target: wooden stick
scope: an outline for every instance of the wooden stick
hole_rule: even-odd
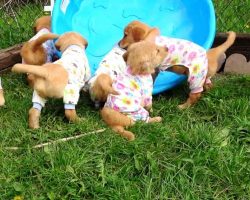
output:
[[[79,135],[63,138],[53,141],[39,144],[31,147],[33,149],[37,149],[47,146],[51,145],[55,144],[54,145],[59,143],[68,141],[81,138],[82,137],[90,135],[96,133],[100,133],[105,131],[107,129],[99,129],[99,130],[86,133],[84,133]],[[25,148],[17,147],[6,147],[3,149],[10,150],[16,150],[23,149]]]

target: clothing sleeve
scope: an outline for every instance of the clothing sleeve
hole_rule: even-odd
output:
[[[64,104],[69,104],[76,105],[78,103],[79,97],[80,87],[76,84],[72,84],[68,83],[65,88],[64,91],[64,95],[63,100]]]
[[[147,80],[143,83],[144,85],[142,91],[142,101],[143,107],[146,107],[152,105],[152,92],[153,84],[151,80]]]

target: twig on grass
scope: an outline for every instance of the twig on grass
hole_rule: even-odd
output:
[[[46,146],[53,145],[63,142],[66,142],[71,140],[78,139],[82,137],[87,136],[92,134],[104,132],[107,129],[101,129],[94,131],[90,132],[77,135],[69,137],[62,138],[54,141],[43,143],[36,145],[35,145],[30,148],[34,149],[38,149]],[[19,147],[6,147],[3,149],[10,150],[16,150],[23,149],[25,148]]]

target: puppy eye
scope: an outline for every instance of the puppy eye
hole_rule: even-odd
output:
[[[157,55],[160,51],[159,48],[158,50],[157,48]]]

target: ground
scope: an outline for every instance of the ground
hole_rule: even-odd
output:
[[[193,107],[184,111],[177,110],[177,105],[185,101],[189,90],[185,83],[177,88],[154,97],[154,116],[159,115],[163,117],[163,122],[159,124],[148,124],[138,123],[130,129],[137,136],[135,141],[129,142],[112,132],[102,121],[98,111],[94,109],[88,95],[83,93],[76,110],[83,119],[80,124],[69,124],[64,116],[62,100],[50,100],[42,113],[41,126],[39,130],[28,130],[27,114],[31,104],[32,91],[27,85],[24,76],[9,73],[2,75],[3,85],[5,90],[6,104],[0,111],[0,199],[6,200],[15,198],[15,200],[28,199],[40,200],[45,199],[55,200],[72,199],[129,199],[236,199],[249,199],[250,191],[250,76],[242,76],[218,74],[214,79],[214,88],[203,95],[202,99]],[[28,4],[14,8],[8,7],[7,13],[0,9],[0,38],[0,49],[25,41],[32,36],[32,24],[35,18],[41,15],[42,5]],[[250,33],[249,14],[249,0],[214,0],[217,18],[217,31],[224,32],[230,30]],[[92,134],[70,141],[37,149],[31,149],[35,145],[48,142],[62,138],[86,133],[103,128],[107,129],[101,133]],[[19,147],[19,150],[11,150],[6,147]]]
[[[222,75],[217,75],[214,81],[215,87],[210,91],[204,94],[202,99],[193,107],[184,111],[179,111],[176,106],[186,99],[188,88],[186,84],[158,96],[154,96],[154,115],[159,115],[163,117],[163,122],[159,124],[147,124],[139,123],[130,129],[135,133],[137,139],[133,142],[128,142],[108,129],[99,117],[99,112],[94,109],[88,95],[82,94],[77,110],[80,116],[86,119],[78,124],[68,124],[63,114],[63,105],[61,100],[49,101],[42,113],[41,128],[35,131],[28,129],[27,120],[27,112],[31,105],[32,90],[28,88],[24,76],[8,74],[3,76],[4,87],[6,91],[6,106],[0,110],[0,160],[2,160],[0,170],[0,191],[2,199],[10,199],[17,195],[23,196],[29,199],[168,199],[248,199],[250,192],[249,166],[250,162],[250,103],[250,77],[246,76]],[[74,135],[86,133],[103,128],[107,128],[105,132],[89,135],[75,140],[54,145],[39,149],[31,149],[34,145]],[[22,147],[17,151],[5,149],[11,146]]]

